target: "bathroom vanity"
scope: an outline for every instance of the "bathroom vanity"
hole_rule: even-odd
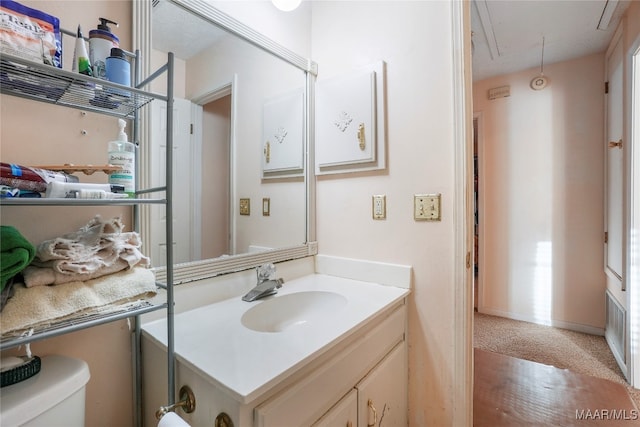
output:
[[[284,283],[278,294],[250,303],[243,301],[239,296],[190,310],[175,316],[176,386],[189,385],[196,398],[196,409],[189,414],[176,410],[191,426],[214,426],[220,413],[226,413],[235,426],[276,427],[301,426],[399,426],[407,423],[407,402],[406,299],[410,289],[321,274],[310,274]],[[163,371],[166,360],[166,318],[143,324],[142,341],[143,364],[145,371],[144,398],[145,426],[156,426],[154,413],[165,400]]]

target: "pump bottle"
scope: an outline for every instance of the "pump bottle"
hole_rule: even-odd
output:
[[[109,183],[124,186],[124,192],[131,198],[135,198],[135,145],[127,140],[127,136],[125,132],[126,121],[122,119],[118,119],[119,132],[116,140],[109,142],[108,147],[108,163],[112,165],[121,166],[122,170],[113,173],[109,175]]]
[[[94,29],[89,32],[89,58],[93,67],[93,76],[103,79],[107,79],[106,74],[106,60],[110,55],[112,48],[119,48],[119,40],[117,36],[112,33],[110,27],[106,24],[112,24],[118,27],[117,23],[108,19],[99,17],[100,24]]]

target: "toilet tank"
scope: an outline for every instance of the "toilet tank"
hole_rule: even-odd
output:
[[[30,427],[84,427],[85,409],[85,388],[90,376],[88,365],[83,360],[57,355],[41,357],[41,369],[39,373],[28,379],[12,385],[0,388],[0,426],[5,427],[21,426]]]

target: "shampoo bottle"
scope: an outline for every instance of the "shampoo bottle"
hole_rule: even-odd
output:
[[[109,175],[109,183],[124,186],[124,190],[130,198],[135,197],[135,145],[127,140],[127,136],[124,130],[126,125],[125,119],[118,119],[119,132],[116,140],[108,143],[108,163],[112,165],[121,166],[122,170],[113,173]]]

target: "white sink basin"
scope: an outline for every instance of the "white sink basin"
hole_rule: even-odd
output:
[[[281,332],[289,328],[317,321],[334,316],[347,305],[347,298],[337,293],[326,291],[304,291],[283,295],[279,295],[262,302],[246,311],[241,318],[241,322],[245,327],[258,332]]]

